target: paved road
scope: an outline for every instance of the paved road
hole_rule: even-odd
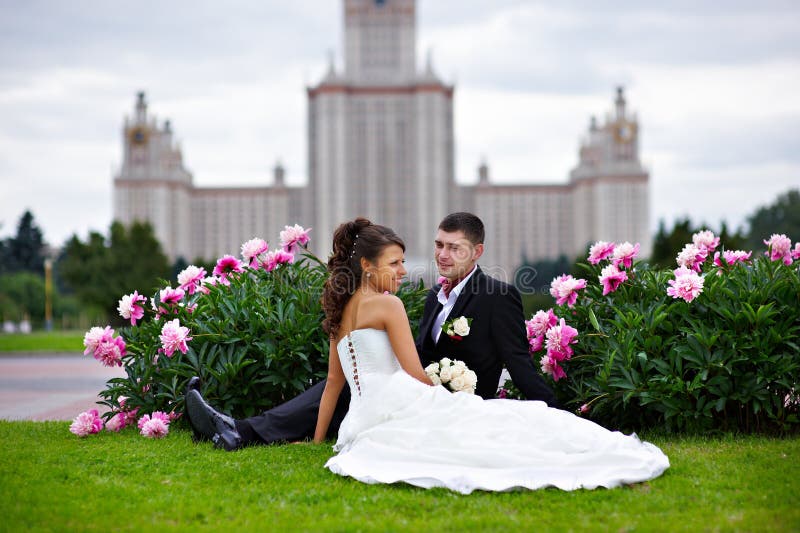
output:
[[[94,403],[99,400],[98,393],[105,388],[106,381],[111,378],[124,376],[124,371],[120,367],[110,368],[106,367],[89,356],[84,356],[78,353],[47,353],[49,354],[0,355],[0,419],[17,420],[71,420],[79,413],[91,408],[98,408],[102,413],[103,407]]]

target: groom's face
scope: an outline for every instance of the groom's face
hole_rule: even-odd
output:
[[[466,238],[462,231],[448,232],[439,229],[435,241],[435,260],[440,274],[452,281],[460,279],[467,275],[474,266],[483,251],[483,244],[474,244]]]

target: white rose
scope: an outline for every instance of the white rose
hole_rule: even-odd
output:
[[[477,376],[475,372],[471,370],[467,370],[463,376],[465,380],[469,386],[471,390],[470,392],[474,392],[477,382]]]
[[[466,365],[462,362],[456,361],[451,368],[451,379],[457,377],[462,376],[467,369]]]
[[[446,357],[442,359],[441,359],[440,363],[442,367],[443,368],[447,366],[448,367],[452,364],[452,360]]]
[[[453,321],[453,329],[457,335],[462,336],[466,336],[470,333],[470,328],[468,320],[463,315]]]
[[[425,367],[424,371],[425,371],[427,375],[431,376],[432,375],[437,375],[439,370],[439,364],[434,362]]]
[[[440,371],[439,373],[439,377],[442,383],[447,383],[451,378],[452,377],[451,372],[451,367],[449,366],[443,366]]]
[[[460,376],[455,377],[451,380],[449,385],[452,391],[463,391],[467,386],[466,382],[463,375],[458,375]]]
[[[441,381],[438,375],[435,374],[431,375],[429,373],[429,377],[431,381],[434,386],[438,386],[441,385]]]

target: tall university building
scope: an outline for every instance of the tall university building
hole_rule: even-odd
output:
[[[133,116],[125,118],[123,129],[123,163],[114,181],[114,218],[124,223],[147,219],[170,257],[214,259],[226,253],[237,255],[241,243],[257,235],[273,242],[284,225],[297,223],[313,229],[312,250],[326,258],[335,225],[360,214],[393,228],[406,240],[410,271],[431,274],[432,242],[439,220],[450,211],[473,211],[486,222],[486,251],[479,264],[499,277],[510,280],[521,261],[577,255],[595,240],[640,242],[642,256],[648,256],[651,245],[648,227],[648,173],[639,160],[639,131],[637,118],[627,110],[623,90],[618,88],[612,111],[600,125],[593,117],[579,151],[579,161],[564,184],[506,185],[492,183],[487,165],[480,165],[477,185],[459,185],[455,179],[453,115],[454,86],[443,83],[429,64],[419,70],[416,63],[416,0],[344,0],[344,69],[338,72],[332,63],[320,83],[308,88],[308,183],[301,187],[286,186],[281,166],[275,168],[272,184],[259,187],[194,187],[168,121],[160,125],[148,112],[144,93],[138,95]]]

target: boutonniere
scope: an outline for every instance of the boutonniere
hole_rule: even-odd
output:
[[[442,330],[447,336],[456,341],[460,341],[470,333],[470,326],[473,319],[462,316],[449,320],[442,324]]]

